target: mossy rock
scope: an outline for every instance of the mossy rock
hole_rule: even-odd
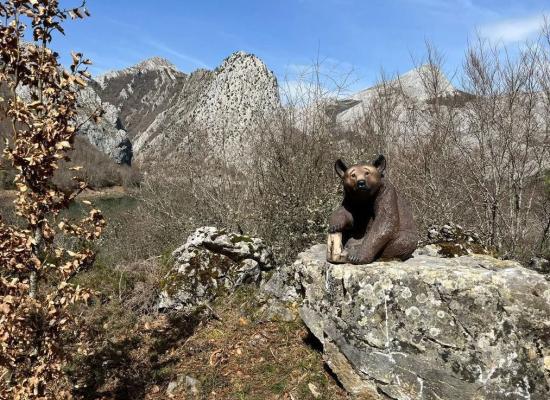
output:
[[[245,284],[259,284],[266,271],[273,268],[272,253],[261,240],[246,235],[230,233],[210,227],[202,227],[188,238],[187,242],[173,253],[173,267],[162,283],[159,307],[164,309],[169,308],[191,310],[197,305],[206,303]]]

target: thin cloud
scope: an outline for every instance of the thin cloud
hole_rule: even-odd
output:
[[[199,59],[187,54],[185,54],[166,45],[166,44],[150,39],[145,39],[144,42],[150,46],[158,50],[178,58],[185,61],[203,68],[211,68],[205,62]]]
[[[429,12],[439,15],[456,18],[457,15],[464,14],[469,16],[496,17],[499,15],[497,11],[483,6],[477,2],[470,0],[455,0],[451,1],[433,0],[402,0],[403,2],[416,5],[425,9]]]
[[[487,25],[481,27],[479,31],[482,36],[494,42],[511,43],[526,40],[541,29],[544,22],[544,14],[522,18],[510,19]]]
[[[352,74],[355,68],[350,62],[340,61],[330,57],[324,57],[326,58],[319,59],[308,64],[291,63],[284,66],[284,74],[294,79],[314,75],[317,73],[322,76],[336,79],[338,77],[347,76]]]

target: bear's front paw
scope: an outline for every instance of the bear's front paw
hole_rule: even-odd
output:
[[[347,260],[349,263],[358,264],[360,263],[362,257],[360,257],[360,255],[356,252],[352,251],[347,253]]]
[[[354,251],[349,251],[346,258],[349,263],[356,264],[364,264],[368,263],[368,259],[359,253]]]

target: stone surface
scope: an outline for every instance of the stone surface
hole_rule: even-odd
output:
[[[404,262],[393,261],[373,263],[369,265],[331,264],[325,261],[326,245],[316,245],[300,255],[294,264],[285,268],[264,285],[264,290],[273,295],[281,295],[288,301],[299,301],[301,318],[322,344],[326,362],[349,392],[378,398],[407,399],[550,399],[549,372],[545,366],[550,350],[550,283],[541,275],[522,267],[517,262],[498,260],[486,255],[468,255],[451,258],[436,257],[420,251],[412,258]]]
[[[176,380],[169,382],[166,392],[167,396],[171,398],[182,391],[183,388],[184,390],[195,398],[200,394],[200,382],[196,379],[190,376],[181,374],[177,376]]]
[[[260,284],[265,277],[267,272],[274,267],[273,257],[271,252],[261,239],[255,238],[249,236],[226,232],[213,227],[201,227],[191,234],[185,244],[173,252],[174,263],[173,267],[164,280],[158,308],[166,310],[174,309],[192,313],[199,306],[207,304],[221,294],[228,293],[245,284]]]
[[[188,83],[190,76],[180,71],[167,60],[159,57],[154,57],[127,68],[109,72],[94,79],[92,85],[102,100],[115,106],[134,146],[134,151],[138,156],[144,149],[144,145],[154,138],[159,132],[149,132],[146,136],[145,133],[153,127],[159,125],[159,120],[163,120],[166,111],[181,101],[193,100],[194,93],[201,90],[200,86],[189,87]]]
[[[76,121],[79,126],[78,134],[87,138],[90,143],[103,153],[119,164],[130,164],[133,156],[132,145],[120,119],[116,107],[102,100],[92,86],[89,85],[80,90],[78,94],[78,113]],[[31,95],[30,89],[25,86],[19,86],[17,91],[18,95],[27,101],[30,101]],[[103,115],[97,123],[91,121],[90,117],[98,112],[98,110],[103,110]]]
[[[433,225],[428,228],[427,237],[423,244],[435,245],[438,249],[438,255],[445,257],[453,257],[470,254],[491,254],[491,249],[483,244],[479,236],[475,232],[467,230],[457,224],[450,223],[442,225]]]
[[[126,131],[123,126],[118,114],[118,110],[111,104],[102,101],[94,90],[88,86],[79,93],[79,115],[76,122],[80,125],[79,134],[84,135],[89,141],[93,145],[116,162],[120,164],[131,164],[133,154],[132,145]],[[88,119],[93,114],[99,109],[103,110],[103,114],[97,123]]]
[[[254,129],[281,107],[277,81],[274,75],[259,58],[251,54],[239,51],[226,58],[223,62],[214,72],[214,77],[207,89],[200,99],[191,117],[195,126],[208,132],[209,142],[213,150],[217,152],[217,157],[228,160],[239,159],[250,150],[251,140],[255,133]]]
[[[546,258],[540,257],[534,257],[530,259],[528,264],[528,268],[538,272],[542,274],[550,275],[550,260]]]

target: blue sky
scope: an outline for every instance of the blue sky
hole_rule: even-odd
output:
[[[190,72],[198,68],[214,68],[233,51],[242,50],[256,54],[275,72],[279,80],[294,79],[297,71],[318,59],[337,76],[353,70],[350,90],[365,87],[375,82],[382,67],[389,75],[406,72],[414,66],[411,57],[422,58],[425,39],[431,41],[445,55],[445,70],[450,76],[459,68],[468,42],[477,32],[492,41],[514,46],[535,36],[544,14],[550,15],[550,0],[534,0],[509,1],[503,0],[303,0],[157,0],[88,0],[87,6],[93,16],[83,21],[69,22],[65,28],[67,36],[56,38],[54,47],[66,55],[71,50],[82,51],[94,61],[93,73],[98,74],[113,69],[125,68],[153,55],[167,58],[185,72]],[[71,0],[62,0],[62,5],[76,4]]]

